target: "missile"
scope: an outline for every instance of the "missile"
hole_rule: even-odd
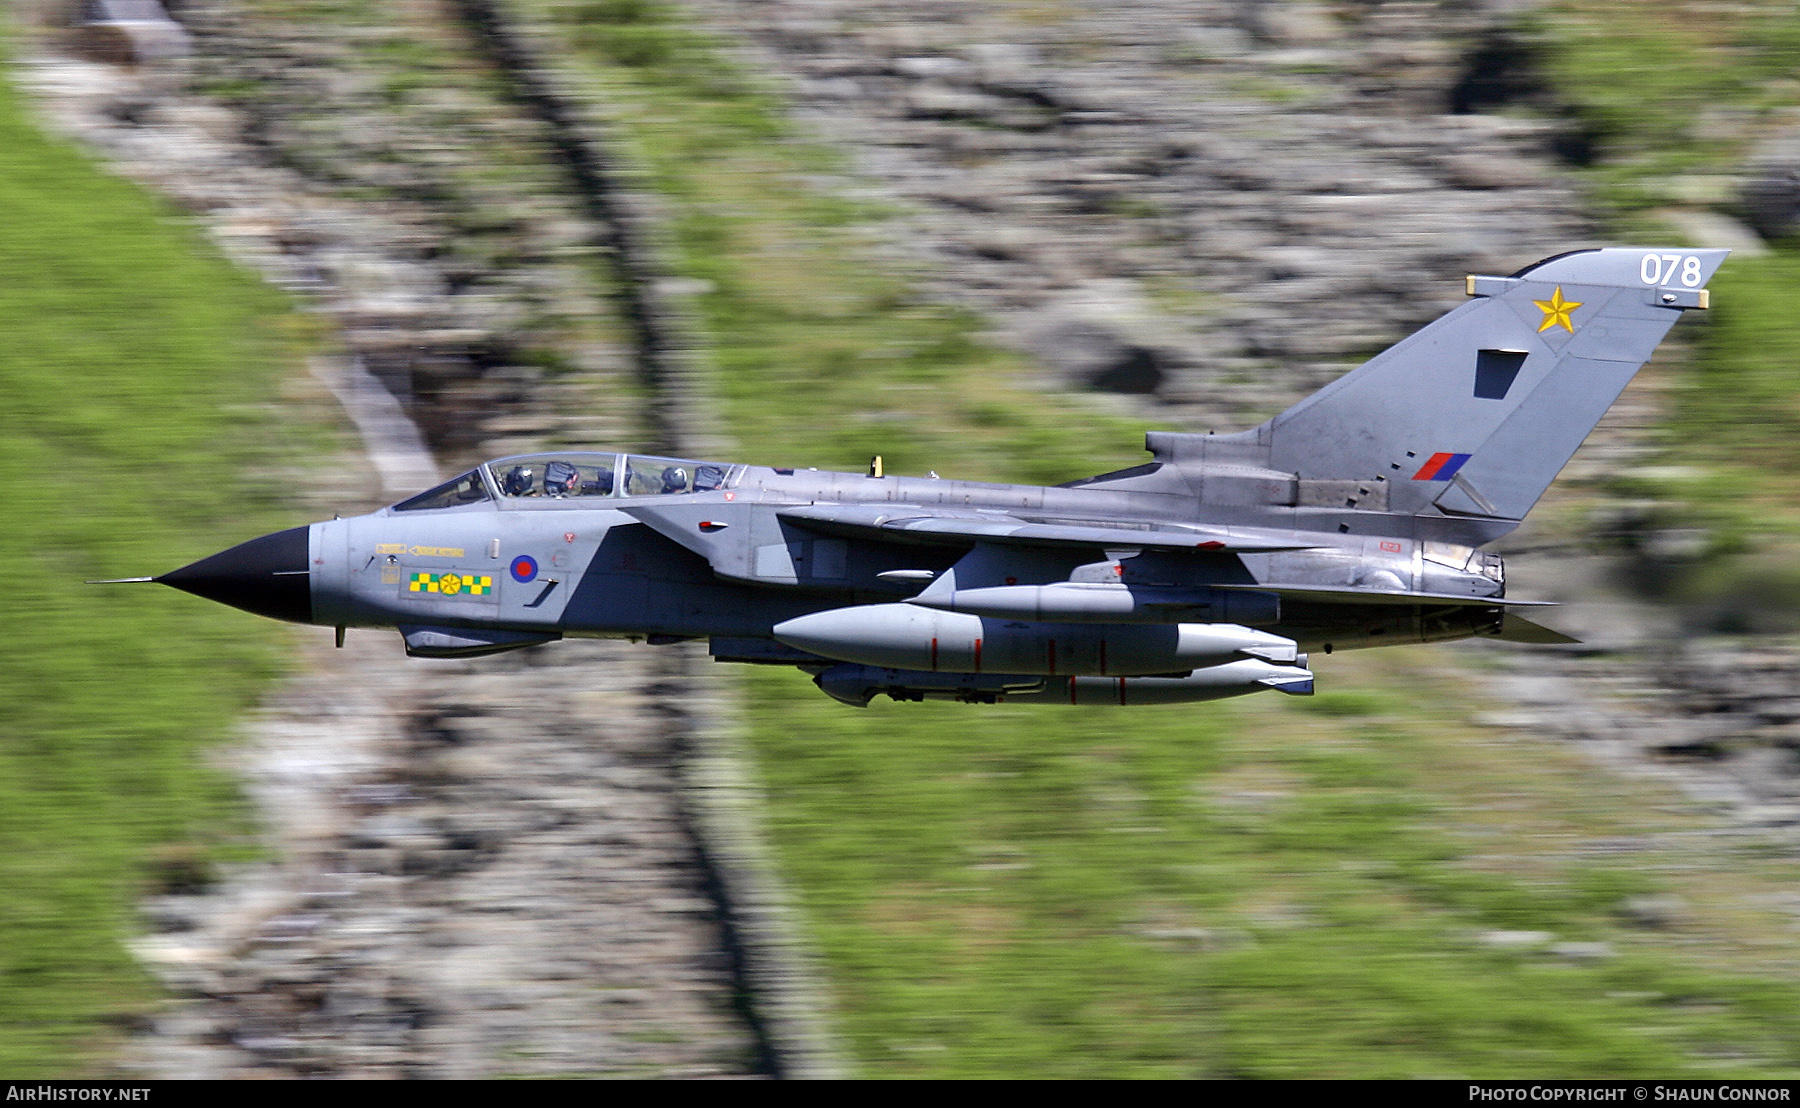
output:
[[[1045,679],[1039,676],[1025,675],[921,672],[843,663],[815,675],[815,684],[829,696],[843,703],[863,707],[877,694],[884,692],[896,700],[946,699],[970,703],[993,703],[1013,692],[1042,690]]]
[[[1178,673],[1248,657],[1287,663],[1297,658],[1297,644],[1291,639],[1235,624],[1084,624],[1031,622],[940,611],[905,603],[844,607],[809,614],[775,625],[772,635],[783,644],[824,657],[872,666],[921,671],[1110,677]]]
[[[1302,654],[1294,665],[1277,665],[1254,657],[1199,669],[1184,677],[1155,677],[1109,678],[1079,676],[1047,680],[1042,689],[1007,693],[1007,699],[1031,703],[1065,703],[1075,705],[1135,705],[1200,702],[1239,696],[1270,689],[1290,695],[1313,696],[1315,679]]]
[[[1036,704],[1127,705],[1200,702],[1228,698],[1271,689],[1292,695],[1312,695],[1315,682],[1302,657],[1295,665],[1276,664],[1253,658],[1198,669],[1185,676],[1149,677],[1103,677],[1077,676],[1053,678],[1027,675],[922,672],[844,663],[821,671],[814,679],[819,688],[834,699],[853,706],[866,707],[870,700],[883,692],[896,701],[951,700],[967,703],[1019,702]]]
[[[1280,621],[1280,601],[1274,593],[1187,588],[1128,586],[1121,584],[1064,582],[1055,584],[1000,586],[958,590],[910,598],[906,603],[934,609],[1003,619],[1077,623],[1169,623],[1198,622],[1255,625]]]

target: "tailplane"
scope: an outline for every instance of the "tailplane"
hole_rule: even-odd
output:
[[[1610,248],[1571,252],[1534,264],[1509,277],[1469,277],[1468,292],[1474,298],[1257,429],[1255,439],[1269,448],[1269,467],[1313,481],[1385,482],[1388,511],[1520,520],[1525,516],[1684,310],[1707,307],[1706,284],[1729,251]]]

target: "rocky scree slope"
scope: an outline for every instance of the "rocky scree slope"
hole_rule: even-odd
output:
[[[1460,301],[1464,273],[1506,273],[1547,255],[1602,240],[1565,158],[1574,150],[1568,122],[1549,113],[1484,115],[1468,109],[1555,101],[1502,45],[1529,3],[1122,0],[1098,6],[942,0],[923,5],[864,0],[692,0],[676,9],[696,14],[754,71],[774,74],[808,132],[849,152],[850,170],[830,186],[874,191],[898,213],[884,229],[889,254],[916,269],[933,294],[980,311],[1000,339],[1036,354],[1051,385],[1128,395],[1138,413],[1196,431],[1253,426]],[[1512,674],[1493,687],[1523,697],[1506,723],[1575,740],[1605,739],[1627,753],[1608,761],[1669,777],[1696,798],[1770,831],[1800,824],[1800,766],[1784,712],[1799,663],[1787,646],[1693,641],[1627,584],[1635,567],[1595,549],[1617,545],[1613,523],[1634,510],[1585,485],[1655,459],[1669,372],[1682,358],[1679,332],[1596,430],[1532,521],[1501,545],[1525,590],[1570,604],[1559,617],[1593,646],[1577,652],[1504,648],[1484,663]],[[1752,199],[1774,194],[1784,176],[1762,165]]]
[[[1593,237],[1578,196],[1545,154],[1554,129],[1541,120],[1449,113],[1470,43],[1504,14],[1475,4],[1404,3],[1356,4],[1135,0],[1086,7],[943,0],[921,5],[862,0],[702,1],[687,6],[742,49],[752,69],[779,74],[796,116],[821,138],[851,151],[853,176],[900,204],[890,242],[919,262],[935,293],[986,313],[1006,340],[1033,352],[1068,386],[1144,395],[1155,418],[1220,430],[1257,421],[1459,301],[1466,272],[1505,272]]]
[[[307,666],[248,727],[240,762],[271,823],[279,857],[221,881],[174,880],[147,912],[157,931],[138,945],[147,962],[187,998],[141,1040],[136,1067],[163,1076],[742,1075],[773,1065],[743,999],[743,974],[677,768],[707,708],[695,698],[684,660],[606,644],[562,644],[552,652],[465,663],[408,663],[388,636],[355,636],[341,653],[303,637]],[[600,236],[570,197],[535,119],[517,109],[451,13],[434,4],[405,5],[364,26],[254,4],[194,5],[179,11],[195,41],[189,71],[125,71],[50,53],[24,68],[51,120],[194,213],[228,252],[299,294],[315,308],[325,336],[314,370],[339,395],[354,396],[372,374],[397,394],[442,458],[563,444],[629,443],[639,436],[641,392],[595,257]],[[311,514],[381,502],[407,490],[381,487],[382,471],[345,457],[339,486],[303,490]],[[371,452],[407,453],[406,443],[369,442]],[[414,470],[432,466],[412,445]]]

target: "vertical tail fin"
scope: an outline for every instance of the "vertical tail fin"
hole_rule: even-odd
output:
[[[1506,277],[1470,277],[1467,291],[1476,297],[1270,421],[1257,436],[1271,447],[1271,468],[1312,479],[1386,480],[1390,511],[1424,513],[1434,505],[1446,513],[1514,520],[1524,517],[1684,310],[1708,306],[1705,285],[1729,251],[1608,248],[1558,255]]]

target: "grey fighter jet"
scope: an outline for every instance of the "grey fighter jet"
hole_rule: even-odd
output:
[[[1149,463],[1048,488],[884,475],[877,460],[866,475],[613,453],[558,452],[500,459],[370,515],[311,524],[258,538],[152,580],[268,617],[338,628],[396,627],[414,657],[474,657],[580,635],[666,642],[703,638],[718,661],[800,666],[833,699],[862,707],[880,693],[897,699],[1128,705],[1212,700],[1264,690],[1310,694],[1309,652],[1486,636],[1525,642],[1574,642],[1518,615],[1531,601],[1506,599],[1501,558],[1481,549],[1517,526],[1682,312],[1703,307],[1724,250],[1605,248],[1560,254],[1506,277],[1468,277],[1469,301],[1258,428],[1228,435],[1148,433]]]

